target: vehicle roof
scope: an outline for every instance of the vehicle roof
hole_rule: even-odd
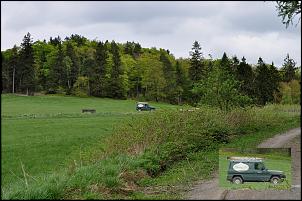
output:
[[[148,102],[137,102],[137,104],[148,104]]]
[[[253,157],[228,157],[229,160],[233,162],[263,162],[263,158]]]

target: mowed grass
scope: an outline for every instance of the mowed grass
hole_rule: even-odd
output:
[[[92,97],[86,98],[82,98],[71,96],[48,95],[36,96],[21,96],[9,94],[1,95],[2,106],[1,104],[1,116],[5,117],[8,116],[17,116],[29,114],[35,114],[39,115],[48,114],[77,114],[81,113],[81,110],[87,108],[96,109],[96,113],[124,113],[135,112],[136,104],[136,100],[119,100],[104,98],[98,98]],[[169,109],[174,108],[176,106],[162,103],[149,102],[149,104],[156,107],[156,109]]]
[[[135,110],[135,100],[118,100],[95,98],[82,98],[51,95],[43,96],[20,96],[9,94],[5,94],[1,96],[1,111],[2,127],[1,144],[2,148],[1,157],[2,178],[1,183],[5,186],[19,180],[24,180],[24,173],[21,164],[28,176],[35,176],[41,174],[50,173],[56,171],[70,163],[70,161],[81,162],[81,158],[85,157],[89,149],[96,150],[102,150],[104,139],[111,134],[115,126],[134,115],[141,114]],[[176,106],[158,103],[150,103],[160,110],[167,109],[176,108]],[[96,114],[82,114],[81,110],[85,108],[91,108],[96,109]]]

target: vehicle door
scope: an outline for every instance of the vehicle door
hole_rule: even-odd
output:
[[[254,181],[268,181],[268,180],[270,176],[270,174],[266,169],[263,163],[261,162],[258,162],[254,163]]]

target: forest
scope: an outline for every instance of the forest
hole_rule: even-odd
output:
[[[59,36],[42,41],[38,40],[34,42],[29,32],[24,37],[20,46],[16,45],[12,48],[1,52],[2,64],[2,93],[20,93],[31,95],[36,93],[73,95],[83,97],[93,96],[120,99],[150,100],[182,105],[187,104],[195,106],[202,104],[218,107],[224,110],[229,110],[233,107],[243,107],[249,105],[264,105],[268,103],[296,104],[300,102],[301,68],[296,66],[296,62],[287,54],[284,59],[283,67],[277,68],[273,63],[267,63],[260,56],[256,65],[247,63],[245,57],[239,58],[235,55],[229,56],[225,52],[220,59],[205,58],[202,49],[201,44],[195,40],[189,53],[189,58],[177,58],[168,50],[154,47],[150,48],[144,48],[137,42],[118,43],[114,41],[107,41],[90,40],[78,34],[74,34],[62,40]]]

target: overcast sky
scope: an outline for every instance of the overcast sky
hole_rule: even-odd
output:
[[[25,34],[30,31],[34,41],[46,39],[60,35],[62,39],[73,34],[79,34],[90,39],[105,40],[121,42],[132,41],[138,42],[144,47],[152,47],[168,49],[176,57],[189,57],[189,52],[195,39],[200,42],[205,57],[211,54],[213,58],[221,58],[224,51],[230,56],[236,55],[240,58],[244,55],[249,63],[256,64],[260,55],[266,63],[274,62],[276,66],[281,66],[287,53],[301,66],[301,23],[296,26],[291,26],[286,29],[277,13],[274,2],[263,1],[253,2],[198,2],[194,1],[190,2],[171,1],[163,2],[157,1],[153,2],[139,1],[127,2],[89,2],[85,1],[79,2],[35,2],[1,2],[1,50],[12,48],[14,44],[20,45]]]

